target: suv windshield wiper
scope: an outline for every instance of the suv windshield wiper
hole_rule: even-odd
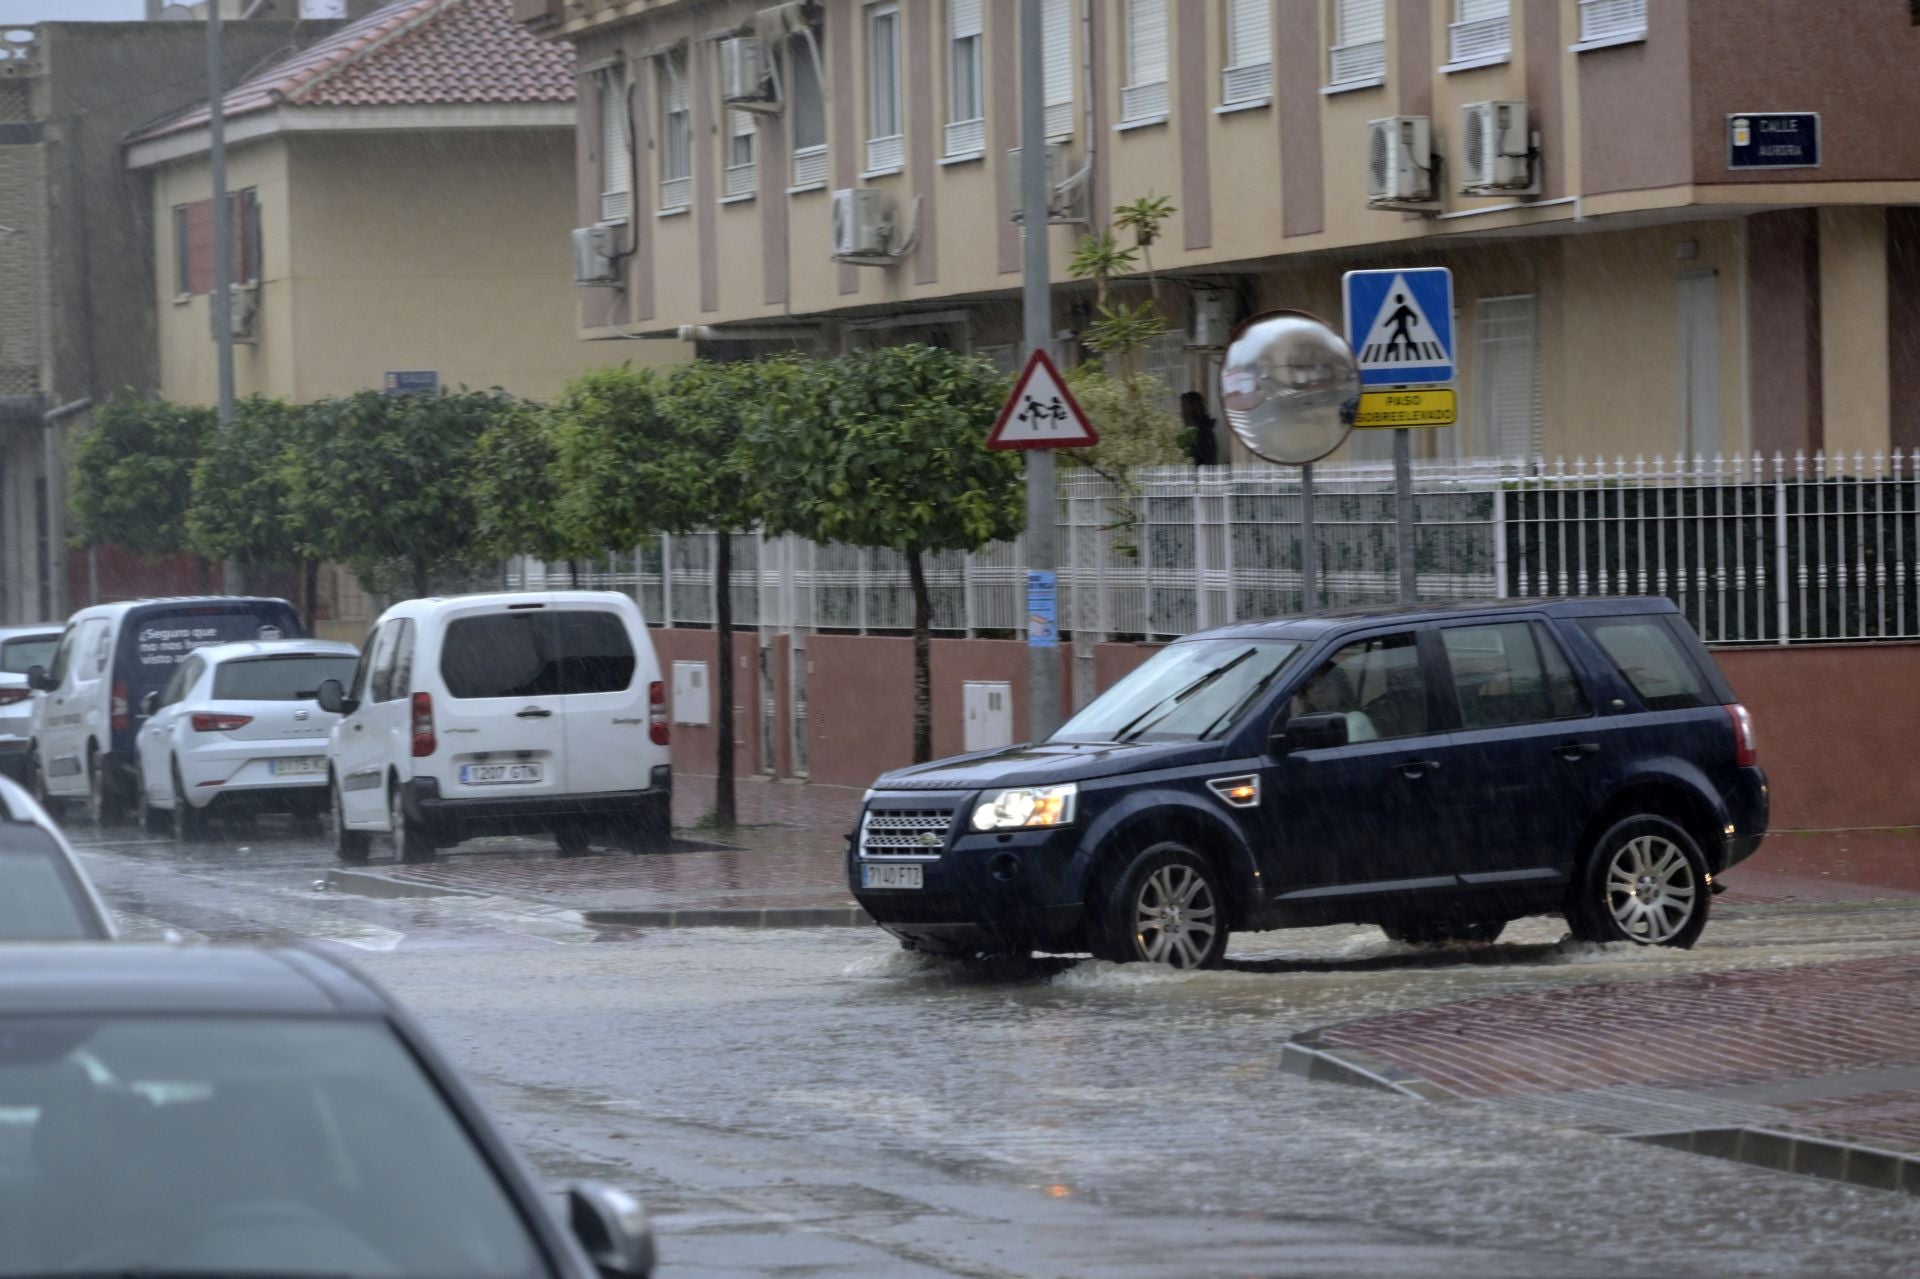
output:
[[[1226,711],[1212,722],[1199,736],[1199,740],[1208,740],[1218,730],[1236,721],[1242,713],[1256,701],[1287,666],[1289,661],[1283,659],[1264,675],[1239,699]]]
[[[1113,741],[1124,742],[1133,740],[1153,723],[1163,718],[1187,700],[1252,656],[1257,649],[1251,646],[1231,660],[1201,676],[1176,692],[1154,703],[1116,732]],[[1154,714],[1165,707],[1159,716]]]

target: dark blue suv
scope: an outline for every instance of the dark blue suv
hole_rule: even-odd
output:
[[[1702,932],[1718,874],[1754,852],[1767,829],[1769,798],[1748,715],[1687,623],[1667,599],[1614,598],[1338,611],[1216,629],[1169,645],[1082,710],[1047,741],[896,770],[874,783],[849,849],[849,886],[873,919],[911,948],[943,953],[1061,951],[1198,968],[1221,960],[1231,931],[1368,922],[1407,942],[1492,941],[1512,918],[1564,912],[1576,938],[1688,947]]]

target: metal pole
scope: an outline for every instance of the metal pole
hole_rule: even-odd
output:
[[[1049,193],[1046,182],[1042,0],[1021,0],[1021,177],[1024,236],[1023,308],[1025,345],[1031,351],[1049,348],[1053,337],[1048,234]],[[1055,460],[1051,449],[1026,450],[1026,547],[1029,572],[1057,570],[1055,491]],[[1029,738],[1037,742],[1049,736],[1060,724],[1061,682],[1061,648],[1029,644]]]
[[[1396,562],[1398,573],[1398,597],[1400,603],[1414,603],[1418,597],[1414,542],[1415,538],[1414,498],[1411,471],[1411,434],[1408,429],[1400,428],[1393,431],[1393,457],[1395,494]]]
[[[1313,465],[1309,463],[1301,466],[1301,517],[1300,524],[1302,548],[1301,559],[1303,611],[1314,611],[1319,607],[1317,533],[1314,516],[1314,482]]]
[[[214,292],[211,300],[212,320],[217,351],[219,427],[224,430],[232,420],[234,405],[234,362],[231,319],[233,262],[233,217],[227,189],[223,104],[224,82],[220,40],[221,32],[220,0],[209,0],[207,7],[208,84],[209,101],[209,156],[211,173],[214,241]],[[245,589],[239,564],[229,559],[223,566],[223,590],[235,594]]]

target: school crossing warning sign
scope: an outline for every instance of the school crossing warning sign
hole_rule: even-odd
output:
[[[1428,385],[1453,381],[1455,374],[1451,271],[1443,267],[1348,272],[1344,279],[1346,334],[1360,366],[1363,388]]]
[[[1045,351],[1036,348],[999,415],[986,443],[989,449],[1043,449],[1085,447],[1098,443],[1098,436],[1065,385],[1064,380]]]

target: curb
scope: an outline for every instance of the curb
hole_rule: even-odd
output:
[[[1337,1054],[1296,1039],[1283,1044],[1279,1070],[1315,1082],[1334,1082],[1375,1089],[1422,1100],[1442,1102],[1460,1100],[1453,1092],[1433,1082],[1359,1053]]]
[[[643,910],[590,910],[582,912],[586,922],[593,924],[648,928],[704,927],[778,928],[831,927],[867,927],[873,922],[861,906],[850,905],[835,907],[805,907],[745,909],[735,908],[674,908]]]

